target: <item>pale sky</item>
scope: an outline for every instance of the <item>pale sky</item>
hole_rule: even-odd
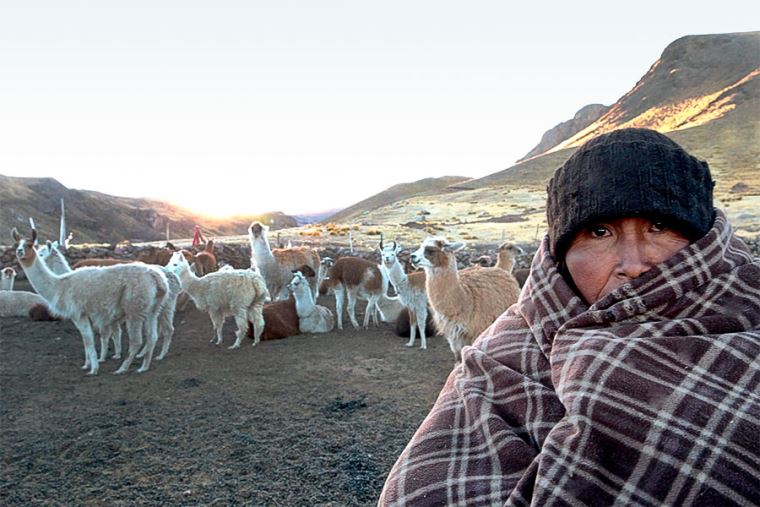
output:
[[[159,198],[214,215],[271,211],[299,213],[347,206],[395,184],[432,176],[455,175],[478,177],[509,167],[538,143],[542,134],[589,103],[611,104],[633,87],[670,42],[683,35],[758,30],[760,1],[525,1],[516,7],[505,1],[387,0],[153,1],[34,1],[0,0],[0,175],[54,177],[67,186],[124,196]]]

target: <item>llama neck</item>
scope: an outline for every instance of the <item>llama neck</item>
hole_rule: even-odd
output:
[[[305,290],[298,290],[294,292],[295,301],[296,305],[296,311],[299,317],[303,317],[309,315],[312,311],[315,304],[312,295],[311,291],[308,286],[305,286]]]
[[[497,267],[498,267],[510,273],[512,272],[515,264],[515,260],[512,256],[505,253],[500,252],[498,258],[497,263]]]
[[[257,265],[261,266],[270,263],[275,262],[274,256],[266,236],[262,234],[258,239],[252,239],[252,252]]]
[[[200,282],[200,278],[190,271],[189,266],[182,266],[179,271],[179,275],[183,290],[185,290],[192,298],[196,295],[199,288]]]
[[[22,266],[30,283],[36,292],[47,301],[52,304],[59,299],[63,289],[63,284],[60,277],[54,274],[45,263],[35,256],[33,263],[29,266]]]
[[[406,290],[408,287],[408,276],[403,270],[400,264],[397,259],[391,267],[386,269],[388,273],[390,280],[396,289],[397,291]]]
[[[460,282],[459,275],[455,265],[444,267],[425,267],[426,281],[426,289],[429,300],[432,306],[440,313],[448,314],[450,309],[456,312],[461,311],[462,302],[466,300],[466,294]]]

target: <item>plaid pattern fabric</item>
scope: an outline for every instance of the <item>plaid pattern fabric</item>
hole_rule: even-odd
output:
[[[391,470],[378,504],[383,505],[653,505],[753,505],[760,501],[760,263],[734,234],[721,212],[708,235],[589,307],[566,285],[550,256],[546,239],[534,259],[530,277],[517,302],[463,352],[463,360],[450,375],[433,408]]]

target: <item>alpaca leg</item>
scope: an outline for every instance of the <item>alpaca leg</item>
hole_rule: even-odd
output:
[[[140,320],[130,320],[126,323],[129,342],[129,350],[127,356],[124,360],[119,368],[113,374],[123,374],[127,372],[133,361],[141,348],[143,341],[143,322]]]
[[[215,332],[216,338],[216,345],[222,344],[222,335],[225,318],[223,315],[215,313],[210,314],[210,315]],[[212,338],[212,342],[215,340]]]
[[[464,342],[462,338],[458,335],[456,336],[451,336],[448,338],[451,350],[454,353],[456,362],[461,362],[461,350],[464,346]]]
[[[356,293],[350,290],[347,290],[347,297],[348,301],[347,306],[349,317],[350,320],[355,329],[359,329],[359,325],[355,315],[355,311],[356,301],[357,298]]]
[[[247,334],[248,322],[248,310],[242,307],[234,317],[237,326],[236,333],[236,339],[232,346],[227,347],[230,349],[235,349],[240,347],[243,337]]]
[[[82,336],[85,350],[86,360],[86,364],[89,364],[90,372],[89,370],[88,375],[97,375],[99,365],[97,352],[95,347],[94,334],[91,324],[87,318],[74,320],[74,323]]]
[[[248,309],[248,314],[245,319],[253,324],[253,346],[258,345],[261,340],[261,335],[264,331],[264,305],[254,305]]]
[[[335,294],[336,310],[337,325],[339,330],[343,330],[343,321],[342,323],[343,312],[344,292],[342,287],[336,287],[334,294]]]
[[[368,300],[367,306],[365,312],[365,319],[364,328],[367,329],[369,325],[369,321],[370,313],[375,327],[379,327],[378,314],[378,303],[379,297],[372,296]]]
[[[122,327],[120,323],[115,325],[111,336],[114,346],[115,352],[112,357],[115,359],[121,359],[122,349]]]
[[[416,318],[417,328],[419,329],[421,344],[420,349],[427,349],[426,334],[427,308],[421,311],[416,313]],[[411,323],[411,316],[410,321]]]
[[[152,359],[158,336],[157,335],[157,327],[158,315],[154,314],[150,314],[147,318],[145,328],[146,332],[145,339],[145,347],[147,347],[147,352],[144,357],[142,365],[138,368],[137,372],[142,373],[148,370]]]
[[[99,362],[105,362],[107,358],[108,349],[111,338],[111,330],[109,326],[105,326],[99,330],[100,340],[100,346],[101,346],[99,358]]]
[[[86,370],[90,368],[90,359],[87,347],[87,343],[83,334],[80,331],[80,335],[82,335],[83,345],[84,354],[85,358],[85,361],[81,369]]]
[[[156,359],[161,361],[167,354],[172,341],[174,331],[175,331],[173,323],[174,311],[172,307],[164,310],[161,314],[159,322],[159,333],[163,338],[162,348],[160,353]]]
[[[416,337],[416,319],[417,321],[416,312],[410,307],[408,307],[409,320],[410,328],[410,338],[406,345],[408,347],[413,347]]]

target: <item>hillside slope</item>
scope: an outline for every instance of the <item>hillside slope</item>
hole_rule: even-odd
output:
[[[372,210],[410,197],[440,192],[453,184],[459,183],[468,180],[469,178],[458,176],[445,176],[437,178],[426,178],[414,182],[397,184],[383,191],[342,210],[326,219],[326,221],[346,221],[356,217],[363,212]]]
[[[25,178],[0,175],[0,230],[4,236],[0,244],[10,243],[9,231],[13,226],[28,231],[30,217],[34,218],[40,237],[46,239],[58,239],[60,214],[60,198],[65,200],[67,229],[73,232],[76,243],[112,243],[127,239],[133,241],[153,241],[165,239],[167,223],[173,238],[192,238],[194,224],[200,224],[206,235],[217,236],[244,234],[252,220],[257,219],[271,224],[273,228],[291,227],[296,225],[295,219],[281,213],[270,213],[258,216],[228,218],[223,220],[206,218],[185,209],[157,200],[118,197],[91,191],[69,189],[53,178]]]

